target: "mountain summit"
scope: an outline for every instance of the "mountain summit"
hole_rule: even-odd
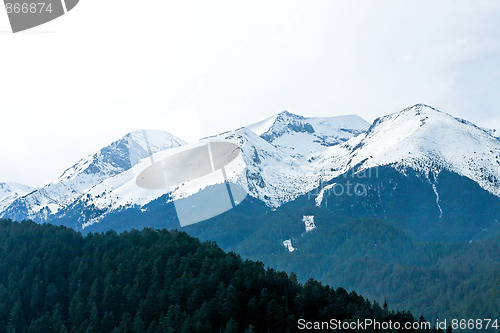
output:
[[[18,198],[23,196],[29,193],[35,189],[25,185],[19,183],[13,182],[6,183],[0,183],[0,212],[9,206],[14,201]]]
[[[246,127],[261,137],[268,142],[281,149],[291,156],[308,158],[312,154],[324,150],[328,147],[342,143],[355,136],[366,131],[369,127],[368,123],[358,116],[314,117],[305,117],[293,114],[287,111],[283,112],[259,122]]]
[[[129,169],[141,159],[146,158],[152,153],[183,145],[185,142],[165,131],[134,131],[107,146],[84,158],[68,169],[55,181],[40,188],[23,197],[17,199],[4,211],[3,216],[18,220],[29,219],[39,222],[47,221],[51,215],[70,204],[76,200],[96,185]]]
[[[323,160],[326,179],[355,167],[361,170],[381,166],[391,165],[399,169],[411,168],[423,173],[438,172],[444,169],[466,177],[479,184],[482,188],[495,195],[500,197],[500,142],[485,131],[465,120],[457,118],[424,104],[418,104],[398,112],[376,119],[370,129],[365,133],[328,152],[329,156]],[[344,166],[331,174],[326,171],[332,164]]]

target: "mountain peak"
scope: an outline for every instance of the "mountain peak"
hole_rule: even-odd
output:
[[[279,118],[285,119],[290,118],[300,119],[304,119],[306,118],[300,115],[294,114],[286,110],[284,110],[282,111],[276,115],[278,119]]]
[[[346,143],[344,147],[349,151],[350,166],[358,165],[363,169],[387,165],[395,165],[403,169],[408,167],[425,172],[446,169],[473,180],[482,187],[495,195],[500,196],[500,189],[498,185],[500,178],[500,173],[498,168],[500,152],[497,139],[470,122],[453,116],[424,104],[418,104],[413,106],[377,119],[365,134]]]
[[[421,127],[427,124],[438,124],[444,122],[455,120],[461,123],[471,125],[475,127],[475,125],[469,122],[459,118],[456,118],[429,105],[423,103],[419,103],[402,110],[377,118],[370,127],[367,133],[370,133],[382,126],[392,127],[396,128],[402,127],[406,128],[406,132],[400,134],[404,135],[408,135],[419,129]]]
[[[428,109],[439,112],[443,112],[427,104],[423,103],[418,103],[410,107],[404,110],[410,109],[419,111],[423,109]]]
[[[14,182],[0,182],[0,212],[8,206],[14,201],[18,198],[23,196],[33,191],[35,189],[26,185]]]
[[[313,117],[306,117],[294,114],[285,110],[258,123],[247,126],[245,127],[266,141],[290,155],[288,156],[308,159],[311,154],[320,152],[327,148],[344,142],[357,135],[365,132],[369,127],[368,123],[358,116]]]
[[[166,131],[144,130],[130,132],[107,146],[84,158],[68,169],[55,181],[23,197],[17,199],[5,210],[4,215],[18,219],[32,219],[36,221],[43,221],[47,216],[46,212],[52,214],[69,204],[93,187],[108,179],[128,170],[141,159],[146,158],[152,153],[180,146],[186,143]],[[19,216],[17,211],[25,211],[27,215]]]
[[[159,151],[184,145],[184,141],[165,131],[157,130],[137,130],[127,134],[91,155],[81,160],[76,164],[64,172],[59,179],[70,179],[81,173],[90,174],[96,174],[102,172],[111,175],[127,170],[141,159],[149,156],[150,152],[154,153]]]

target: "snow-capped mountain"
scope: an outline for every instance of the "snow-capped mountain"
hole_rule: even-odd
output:
[[[211,140],[231,140],[239,145],[241,149],[243,165],[239,166],[238,170],[232,174],[231,181],[245,189],[248,194],[264,202],[268,206],[274,208],[278,207],[285,202],[288,202],[318,186],[311,164],[288,150],[269,142],[248,128],[244,127],[236,131],[209,138]],[[311,146],[316,139],[315,135],[303,136],[302,146]]]
[[[444,169],[470,179],[492,194],[500,197],[500,142],[484,130],[465,120],[457,118],[423,104],[419,104],[404,110],[376,119],[373,124],[367,132],[325,152],[319,164],[324,164],[318,170],[323,180],[328,180],[342,174],[355,167],[359,171],[371,168],[390,165],[402,171],[408,168],[427,174],[431,172],[437,173]]]
[[[236,184],[249,194],[263,202],[268,206],[274,208],[312,190],[320,184],[310,162],[294,154],[289,155],[287,150],[270,143],[247,127],[243,127],[238,130],[225,133],[200,140],[200,143],[189,144],[157,152],[152,155],[153,160],[159,161],[182,151],[186,151],[204,142],[213,141],[220,141],[233,142],[241,148],[241,158],[231,164],[226,171],[228,179],[231,183]],[[132,168],[102,181],[77,199],[72,205],[68,206],[70,210],[74,207],[87,210],[93,210],[101,212],[89,220],[81,219],[78,221],[84,228],[99,221],[106,213],[135,206],[144,206],[150,202],[169,193],[170,200],[188,197],[207,187],[225,181],[222,177],[216,174],[186,183],[173,188],[168,188],[153,190],[144,189],[137,186],[135,179],[138,174],[151,164],[150,159],[145,158]],[[317,134],[313,133],[302,137],[301,144],[311,147],[318,139]],[[335,128],[340,127],[334,125],[335,117],[318,122],[326,126],[326,120],[330,120],[330,127]],[[344,128],[345,133],[358,131],[360,129],[352,129]],[[66,210],[62,209],[57,216],[64,216]],[[292,132],[287,134],[293,136]]]
[[[307,159],[311,154],[320,152],[336,144],[346,141],[357,133],[361,133],[369,127],[368,123],[356,116],[331,117],[327,118],[305,118],[285,111],[262,122],[200,140],[200,142],[215,141],[226,141],[235,143],[241,148],[242,158],[239,163],[234,163],[228,173],[229,181],[240,186],[250,195],[262,201],[274,209],[317,187],[319,183],[311,163]],[[81,199],[87,204],[95,205],[100,210],[108,209],[113,210],[134,205],[143,205],[169,192],[172,199],[184,198],[196,193],[205,187],[224,181],[221,177],[215,177],[192,181],[176,188],[170,194],[170,189],[156,190],[145,190],[137,187],[134,177],[148,165],[149,161],[145,160],[127,172],[103,182],[88,192],[86,197]],[[195,144],[160,152],[153,155],[154,160],[161,160],[178,152],[192,148]]]
[[[321,187],[314,192],[315,205],[320,209],[350,217],[372,216],[386,221],[413,237],[425,240],[472,241],[500,233],[500,141],[486,131],[465,120],[456,118],[426,105],[420,104],[377,119],[367,132],[323,152],[317,160],[316,172],[323,182]]]
[[[322,200],[333,181],[345,174],[378,168],[391,168],[390,177],[368,185],[375,188],[393,186],[401,188],[406,174],[416,174],[428,180],[428,185],[420,190],[434,196],[434,210],[439,209],[437,219],[442,217],[440,190],[447,191],[438,186],[441,173],[446,172],[469,179],[487,193],[500,198],[500,141],[488,132],[464,120],[456,118],[425,105],[420,104],[380,118],[370,126],[358,116],[349,116],[322,118],[306,118],[285,111],[261,122],[200,140],[199,143],[187,144],[165,132],[134,132],[82,160],[66,171],[57,181],[16,200],[2,214],[15,219],[31,218],[37,221],[63,219],[76,228],[85,228],[101,221],[110,214],[130,209],[146,212],[151,203],[159,200],[167,204],[177,199],[188,198],[207,188],[224,182],[224,178],[216,172],[208,176],[156,190],[143,189],[136,185],[136,177],[151,164],[151,159],[159,161],[210,141],[225,141],[238,144],[242,156],[227,166],[227,180],[273,210],[313,191],[320,192],[314,203],[322,208]],[[378,207],[382,207],[380,190],[376,190]],[[354,203],[340,201],[336,204],[353,207]],[[498,213],[493,211],[488,213],[488,221]],[[389,195],[386,200],[393,200]]]
[[[34,188],[19,183],[13,182],[9,182],[5,183],[0,183],[0,212],[2,211],[18,198],[23,196],[35,190]]]
[[[316,117],[304,117],[284,111],[276,115],[260,122],[246,127],[265,140],[294,158],[308,158],[312,155],[322,151],[329,147],[342,143],[350,139],[359,134],[363,133],[369,128],[369,124],[359,116]]]
[[[84,158],[68,169],[55,181],[23,197],[19,198],[3,211],[3,216],[15,219],[32,219],[39,222],[45,221],[53,214],[72,203],[95,186],[106,180],[116,176],[129,169],[141,159],[147,157],[152,153],[186,144],[182,140],[164,131],[136,131],[129,134],[94,153]]]
[[[65,216],[76,207],[80,209],[95,210],[101,212],[90,219],[83,215],[78,218],[81,226],[87,226],[99,221],[102,216],[110,212],[134,206],[143,206],[164,195],[169,194],[171,200],[190,196],[207,187],[223,181],[222,177],[211,177],[192,181],[174,188],[151,190],[142,189],[136,185],[135,177],[150,164],[148,143],[154,160],[161,160],[171,155],[191,148],[199,143],[188,145],[166,133],[148,131],[132,133],[94,154],[84,159],[69,169],[56,181],[36,191],[29,196],[15,202],[4,212],[4,216],[15,218],[29,218],[39,221],[45,221],[56,216]],[[331,146],[345,141],[368,128],[368,123],[356,116],[320,118],[307,118],[291,114],[285,111],[268,120],[233,131],[200,140],[201,143],[208,141],[229,141],[238,144],[241,149],[241,158],[227,172],[230,181],[238,185],[250,195],[262,201],[270,207],[275,208],[317,187],[319,182],[309,159],[310,155],[324,150]],[[130,163],[131,158],[138,163]]]

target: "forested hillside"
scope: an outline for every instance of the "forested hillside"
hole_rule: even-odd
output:
[[[0,331],[11,332],[289,332],[298,331],[297,321],[302,318],[308,321],[351,320],[370,318],[380,321],[411,322],[417,320],[408,312],[396,312],[341,288],[334,289],[311,279],[303,285],[298,283],[295,275],[264,268],[263,263],[244,260],[234,253],[225,253],[213,242],[202,243],[182,232],[148,229],[118,233],[111,231],[106,233],[82,235],[69,228],[35,224],[30,222],[15,223],[0,219],[0,317]]]
[[[256,218],[251,219],[251,209],[256,212],[259,206],[243,204],[229,212],[206,222],[184,228],[186,232],[202,240],[215,240],[224,250],[233,251],[249,259],[257,259],[274,268],[288,272],[295,272],[300,283],[313,278],[330,285],[341,286],[349,290],[355,290],[365,296],[383,303],[386,299],[394,308],[408,310],[433,320],[439,318],[497,318],[500,307],[500,236],[468,243],[427,241],[415,239],[399,228],[383,220],[372,218],[352,218],[329,212],[310,210],[304,203],[302,207],[299,199],[272,214],[259,211]],[[315,229],[306,233],[302,215],[314,215]],[[290,253],[281,243],[289,238],[295,250]]]

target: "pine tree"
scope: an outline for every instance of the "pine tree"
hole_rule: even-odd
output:
[[[238,333],[238,324],[234,319],[230,318],[227,323],[224,329],[224,333]]]

